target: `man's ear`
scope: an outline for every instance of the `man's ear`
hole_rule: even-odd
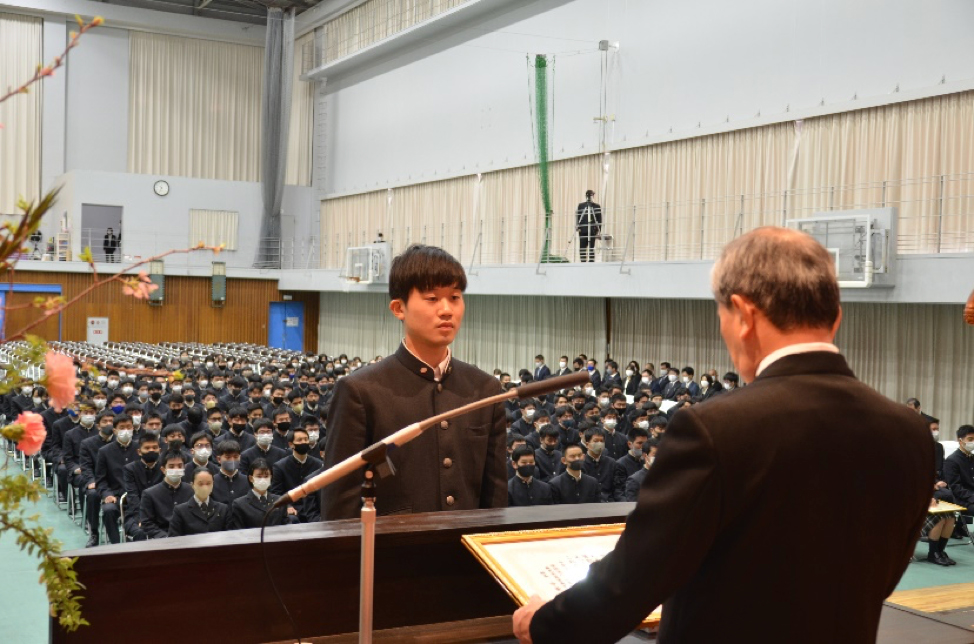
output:
[[[730,297],[729,308],[731,313],[736,319],[738,327],[738,336],[742,339],[754,332],[758,310],[754,303],[739,294],[735,294]]]
[[[833,343],[840,325],[843,318],[843,312],[841,307],[839,307],[838,315],[833,325],[831,334]]]
[[[390,301],[389,308],[393,315],[401,321],[404,320],[405,314],[405,302],[401,299],[395,299]]]

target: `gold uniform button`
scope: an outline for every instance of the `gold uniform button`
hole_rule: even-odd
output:
[[[442,421],[440,424],[441,429],[445,430],[448,429],[449,425],[448,421]]]
[[[442,392],[443,388],[441,383],[439,384],[437,384],[437,392]]]
[[[452,467],[452,460],[449,458],[444,458],[443,463],[443,467],[448,469]]]
[[[446,497],[446,503],[448,506],[452,506],[455,504],[455,500],[453,496],[452,495]]]

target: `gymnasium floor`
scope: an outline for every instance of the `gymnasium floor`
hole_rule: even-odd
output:
[[[8,644],[45,644],[48,640],[48,628],[45,595],[37,580],[36,560],[19,551],[10,536],[0,537],[0,640]],[[891,601],[926,612],[952,611],[967,626],[974,625],[974,612],[955,612],[965,608],[974,608],[974,548],[969,542],[951,539],[947,552],[957,562],[956,566],[945,568],[922,560],[910,564]],[[48,499],[38,503],[32,511],[38,513],[44,526],[54,528],[55,537],[63,542],[65,550],[83,548],[86,540],[85,533]],[[926,557],[927,545],[920,543],[917,548],[917,557]]]

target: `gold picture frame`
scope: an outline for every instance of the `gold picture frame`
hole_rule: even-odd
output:
[[[600,559],[612,549],[623,531],[625,523],[519,531],[498,532],[463,535],[462,542],[518,605],[523,607],[535,593],[549,601],[561,590],[584,578],[590,564]],[[656,628],[661,620],[661,607],[657,607],[642,623],[641,627]]]

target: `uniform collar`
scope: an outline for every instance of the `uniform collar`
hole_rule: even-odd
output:
[[[838,354],[839,350],[834,344],[823,342],[813,342],[811,343],[801,343],[789,345],[781,348],[767,355],[759,364],[756,373],[756,377],[760,375],[763,371],[773,363],[782,358],[787,356],[815,352],[825,352]]]
[[[452,371],[452,353],[448,346],[446,359],[434,368],[415,356],[406,346],[402,341],[395,355],[398,360],[413,373],[431,382],[439,381],[442,382]],[[437,371],[441,375],[437,378]]]

